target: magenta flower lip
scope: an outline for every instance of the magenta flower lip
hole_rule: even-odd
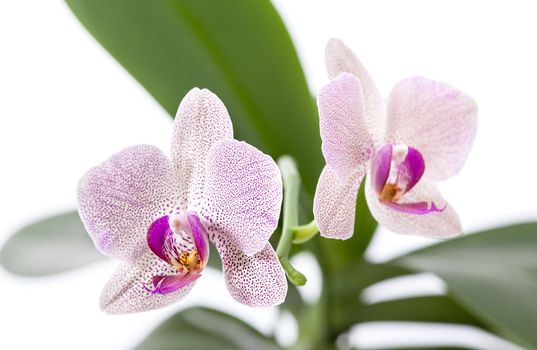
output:
[[[233,139],[233,129],[227,110],[218,97],[209,91],[195,88],[186,95],[180,104],[175,121],[169,158],[157,148],[149,145],[138,145],[122,150],[100,165],[89,170],[79,183],[78,194],[79,212],[87,230],[98,249],[106,255],[123,261],[106,285],[101,296],[101,307],[108,313],[125,313],[145,311],[166,306],[183,298],[194,286],[196,280],[200,278],[209,258],[209,241],[212,241],[221,260],[228,290],[237,301],[252,306],[270,306],[282,303],[288,290],[285,274],[268,240],[277,226],[282,198],[282,184],[279,169],[271,158],[250,145]]]
[[[409,214],[422,215],[443,211],[446,208],[439,209],[434,202],[429,203],[426,201],[401,203],[400,201],[404,195],[408,192],[416,185],[423,175],[425,170],[425,162],[420,152],[411,147],[399,146],[394,149],[393,145],[388,144],[380,148],[377,152],[371,163],[371,176],[374,190],[378,197],[379,201],[394,210]]]
[[[166,294],[171,293],[193,282],[199,278],[208,260],[209,252],[208,237],[204,226],[196,213],[191,212],[180,215],[166,215],[154,221],[149,228],[147,235],[147,239],[149,247],[153,253],[176,269],[178,274],[154,276],[152,280],[153,284],[153,289],[147,289],[153,294]]]
[[[446,84],[419,77],[405,79],[395,86],[386,105],[368,72],[350,49],[337,39],[331,39],[326,48],[326,65],[331,81],[320,90],[318,101],[322,149],[326,164],[318,182],[314,203],[314,216],[322,236],[331,238],[346,239],[353,235],[356,198],[359,187],[364,177],[366,198],[370,211],[379,223],[394,232],[440,238],[450,237],[463,233],[457,213],[441,196],[434,182],[446,179],[456,174],[462,167],[472,146],[477,130],[477,107],[474,100],[462,92]]]

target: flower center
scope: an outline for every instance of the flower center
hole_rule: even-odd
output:
[[[421,153],[414,148],[402,145],[394,145],[388,144],[379,149],[372,162],[372,179],[374,188],[378,195],[379,199],[382,203],[394,203],[399,201],[403,195],[412,189],[421,178],[425,170],[425,163]]]
[[[185,268],[189,271],[197,270],[201,270],[202,268],[201,264],[201,260],[197,251],[198,250],[194,250],[194,251],[187,252],[183,252],[179,259],[179,263]]]
[[[167,262],[171,265],[179,272],[201,272],[207,263],[209,252],[208,240],[205,227],[197,214],[193,212],[168,215],[156,220],[149,228],[147,238],[150,249],[163,260]]]
[[[401,195],[402,193],[401,189],[396,185],[391,183],[386,183],[382,189],[379,195],[379,197],[380,201],[384,203],[389,202],[397,201]]]
[[[375,155],[371,164],[371,181],[373,189],[377,193],[379,201],[383,204],[394,210],[409,214],[422,215],[443,211],[446,207],[438,208],[435,203],[426,199],[413,202],[404,201],[403,196],[411,190],[419,181],[423,175],[425,170],[425,162],[423,157],[417,149],[403,145],[395,145],[387,144],[380,148]]]

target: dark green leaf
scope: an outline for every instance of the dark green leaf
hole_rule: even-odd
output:
[[[334,339],[341,333],[348,330],[352,326],[360,321],[360,314],[361,310],[364,305],[360,302],[359,297],[360,293],[366,288],[371,285],[386,279],[408,274],[409,270],[396,266],[392,266],[384,264],[372,264],[361,260],[351,265],[332,272],[325,275],[325,301],[327,305],[327,312],[329,332]]]
[[[41,220],[23,228],[15,233],[6,243],[0,252],[0,261],[4,267],[12,273],[28,276],[35,276],[46,275],[70,270],[93,262],[102,259],[104,256],[98,252],[85,230],[76,211]]]
[[[275,350],[280,349],[272,338],[266,337],[244,322],[228,314],[211,309],[198,307],[181,311],[170,318],[157,327],[136,349],[141,350],[145,349],[152,350],[181,350],[232,349],[240,349],[249,350],[253,349],[266,350]]]
[[[400,321],[453,323],[469,325],[487,329],[485,325],[470,313],[461,307],[458,303],[448,296],[424,296],[383,302],[370,305],[363,305],[358,313],[354,317],[354,322],[385,321]]]
[[[83,24],[95,37],[155,98],[173,116],[181,98],[193,87],[206,87],[218,94],[228,108],[233,121],[236,135],[275,157],[290,153],[298,162],[306,188],[313,193],[322,164],[316,109],[307,86],[296,52],[285,27],[270,1],[218,0],[67,0],[68,5]]]
[[[409,254],[393,261],[394,264],[419,271],[430,271],[441,277],[447,284],[452,294],[469,310],[501,334],[527,348],[537,349],[537,334],[535,326],[537,322],[537,223],[529,223],[505,227],[465,236],[438,244]]]

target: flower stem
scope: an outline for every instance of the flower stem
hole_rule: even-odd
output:
[[[293,239],[292,244],[301,244],[305,243],[314,237],[319,231],[319,230],[315,222],[316,221],[312,221],[306,225],[296,226],[292,228],[293,234]]]
[[[281,172],[282,176],[284,192],[282,234],[276,250],[276,253],[286,273],[288,279],[295,285],[304,285],[307,281],[306,277],[292,266],[288,259],[293,241],[293,227],[298,226],[298,205],[300,186],[300,176],[297,170],[294,160],[289,156],[281,156],[277,162]]]

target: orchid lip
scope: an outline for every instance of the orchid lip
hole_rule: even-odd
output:
[[[156,294],[160,294],[162,295],[171,293],[189,285],[194,282],[200,277],[201,277],[201,273],[195,272],[184,272],[176,275],[163,275],[153,276],[152,281],[153,289],[149,289],[145,285],[144,288],[148,293],[155,295]]]
[[[407,203],[401,202],[402,197],[416,185],[422,177],[425,171],[425,162],[423,157],[419,151],[412,147],[404,145],[397,145],[387,144],[380,148],[376,153],[372,161],[371,168],[371,174],[373,187],[378,196],[379,201],[394,210],[409,214],[422,215],[433,213],[442,212],[445,208],[438,208],[435,203],[426,201]]]
[[[394,210],[409,214],[419,215],[423,215],[433,213],[437,213],[441,212],[445,210],[448,204],[445,204],[442,208],[438,208],[434,202],[428,202],[422,201],[424,202],[406,203],[397,203],[391,202],[385,203],[387,206]]]
[[[199,216],[194,212],[187,212],[162,216],[154,221],[149,228],[147,235],[147,240],[149,247],[154,254],[166,262],[177,270],[177,274],[154,276],[152,280],[153,289],[144,288],[151,294],[167,294],[186,286],[198,279],[207,263],[209,255],[209,249],[208,238],[205,226]]]

